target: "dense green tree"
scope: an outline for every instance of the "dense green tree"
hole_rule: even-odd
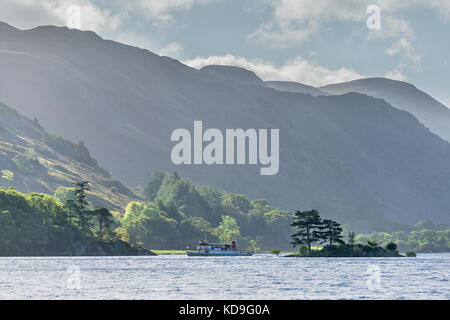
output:
[[[311,251],[311,244],[316,241],[320,240],[320,233],[321,219],[317,210],[310,210],[308,211],[296,211],[294,214],[294,222],[291,223],[291,226],[297,229],[297,232],[292,235],[292,240],[291,244],[295,247],[299,245],[306,244],[308,249],[309,254]]]
[[[229,216],[223,215],[222,217],[222,221],[219,225],[219,226],[214,229],[214,233],[218,236],[221,241],[229,243],[230,242],[234,240],[240,239],[241,237],[240,229],[235,219]]]
[[[333,245],[333,243],[335,243],[344,244],[342,232],[343,231],[341,225],[335,221],[328,219],[324,219],[321,223],[320,230],[318,235],[321,240],[325,242],[328,242],[329,245]]]
[[[166,175],[166,173],[161,172],[157,170],[153,172],[144,188],[144,195],[146,200],[149,201],[154,201],[157,196],[159,190]]]
[[[113,218],[113,216],[109,210],[104,207],[98,207],[93,210],[92,215],[96,217],[97,217],[98,221],[99,229],[99,236],[98,234],[99,239],[103,239],[103,229],[104,227],[109,228],[112,222]]]
[[[185,247],[182,241],[181,235],[177,227],[178,224],[176,220],[169,218],[165,212],[161,211],[158,207],[153,204],[149,204],[134,201],[128,204],[122,223],[129,235],[131,243],[141,244],[148,248],[159,249],[181,249]]]
[[[397,251],[397,245],[393,242],[389,242],[385,247],[387,250],[396,251]]]
[[[75,183],[74,193],[76,198],[75,202],[77,205],[77,210],[76,210],[80,224],[83,238],[85,241],[87,234],[91,217],[91,213],[88,209],[88,204],[86,192],[91,190],[88,185],[90,183],[87,181],[82,181]]]

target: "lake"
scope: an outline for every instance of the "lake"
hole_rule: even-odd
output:
[[[450,254],[418,254],[417,258],[285,258],[272,255],[257,255],[250,257],[188,257],[183,255],[163,256],[119,257],[0,257],[0,299],[450,299]]]

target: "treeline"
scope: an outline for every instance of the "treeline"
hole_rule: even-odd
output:
[[[443,252],[450,252],[450,228],[442,230],[425,229],[408,232],[401,231],[392,233],[376,232],[369,234],[358,234],[355,239],[359,243],[365,243],[368,241],[373,241],[382,244],[386,244],[392,242],[396,243],[401,252],[411,251],[424,253]]]
[[[24,194],[12,189],[0,188],[0,255],[60,255],[74,243],[90,241],[112,241],[119,240],[150,249],[178,249],[195,248],[198,242],[206,236],[211,241],[231,242],[238,239],[240,248],[263,250],[269,250],[275,247],[289,249],[291,214],[274,207],[262,199],[251,201],[243,195],[227,193],[212,187],[195,185],[177,174],[154,172],[144,189],[145,201],[134,201],[129,203],[123,216],[118,213],[111,214],[106,208],[94,208],[87,198],[89,189],[87,181],[78,183],[72,188],[60,187],[53,196],[37,193]]]
[[[155,171],[144,188],[145,202],[133,202],[128,205],[122,221],[123,228],[128,234],[130,241],[148,248],[169,249],[185,249],[187,245],[191,248],[196,246],[198,242],[206,236],[210,241],[219,241],[228,242],[237,239],[241,248],[247,248],[267,250],[277,247],[289,249],[289,236],[292,231],[290,226],[291,214],[272,206],[265,200],[261,199],[252,201],[240,194],[226,193],[210,186],[196,186],[187,179],[180,177],[177,173],[171,174]]]
[[[69,199],[63,203],[54,197],[45,194],[37,193],[24,194],[12,189],[0,188],[0,255],[5,256],[28,255],[61,255],[73,244],[78,241],[109,241],[120,236],[112,231],[117,221],[107,209],[102,207],[92,208],[86,199],[87,182],[80,182],[73,189],[73,199]]]

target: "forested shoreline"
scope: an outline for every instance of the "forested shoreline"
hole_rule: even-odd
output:
[[[291,235],[295,232],[293,222],[296,215],[272,206],[264,199],[250,200],[243,195],[230,193],[208,186],[199,186],[175,173],[171,174],[156,171],[150,177],[147,184],[142,188],[143,201],[131,201],[126,208],[125,212],[111,211],[104,207],[94,207],[89,200],[89,183],[84,181],[78,183],[71,187],[59,187],[53,196],[40,193],[24,194],[13,189],[0,188],[0,255],[128,255],[151,254],[151,249],[160,250],[184,250],[195,247],[199,240],[206,237],[211,241],[229,242],[237,239],[241,249],[254,250],[258,252],[268,252],[274,249],[286,252],[293,251]],[[395,243],[399,251],[432,252],[450,252],[450,229],[426,221],[415,226],[410,230],[391,233],[353,234],[353,245],[365,245],[371,242],[384,247],[391,243]],[[314,245],[341,245],[351,231],[348,226],[339,224],[329,219],[322,219],[322,235],[332,234],[332,238],[319,239],[310,243]]]

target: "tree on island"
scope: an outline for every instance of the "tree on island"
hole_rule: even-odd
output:
[[[297,232],[291,236],[292,240],[291,244],[295,247],[299,245],[306,244],[308,249],[308,253],[311,253],[311,243],[315,242],[321,239],[320,234],[320,229],[322,221],[317,210],[303,211],[297,210],[294,214],[294,221],[290,226],[297,228]]]
[[[348,240],[348,244],[352,247],[353,247],[356,241],[355,239],[356,237],[355,232],[349,232],[347,236]]]
[[[334,243],[342,244],[346,243],[341,239],[343,238],[341,225],[337,222],[329,219],[326,219],[322,220],[322,225],[318,228],[322,231],[319,232],[319,236],[324,242],[328,242],[330,246]]]

